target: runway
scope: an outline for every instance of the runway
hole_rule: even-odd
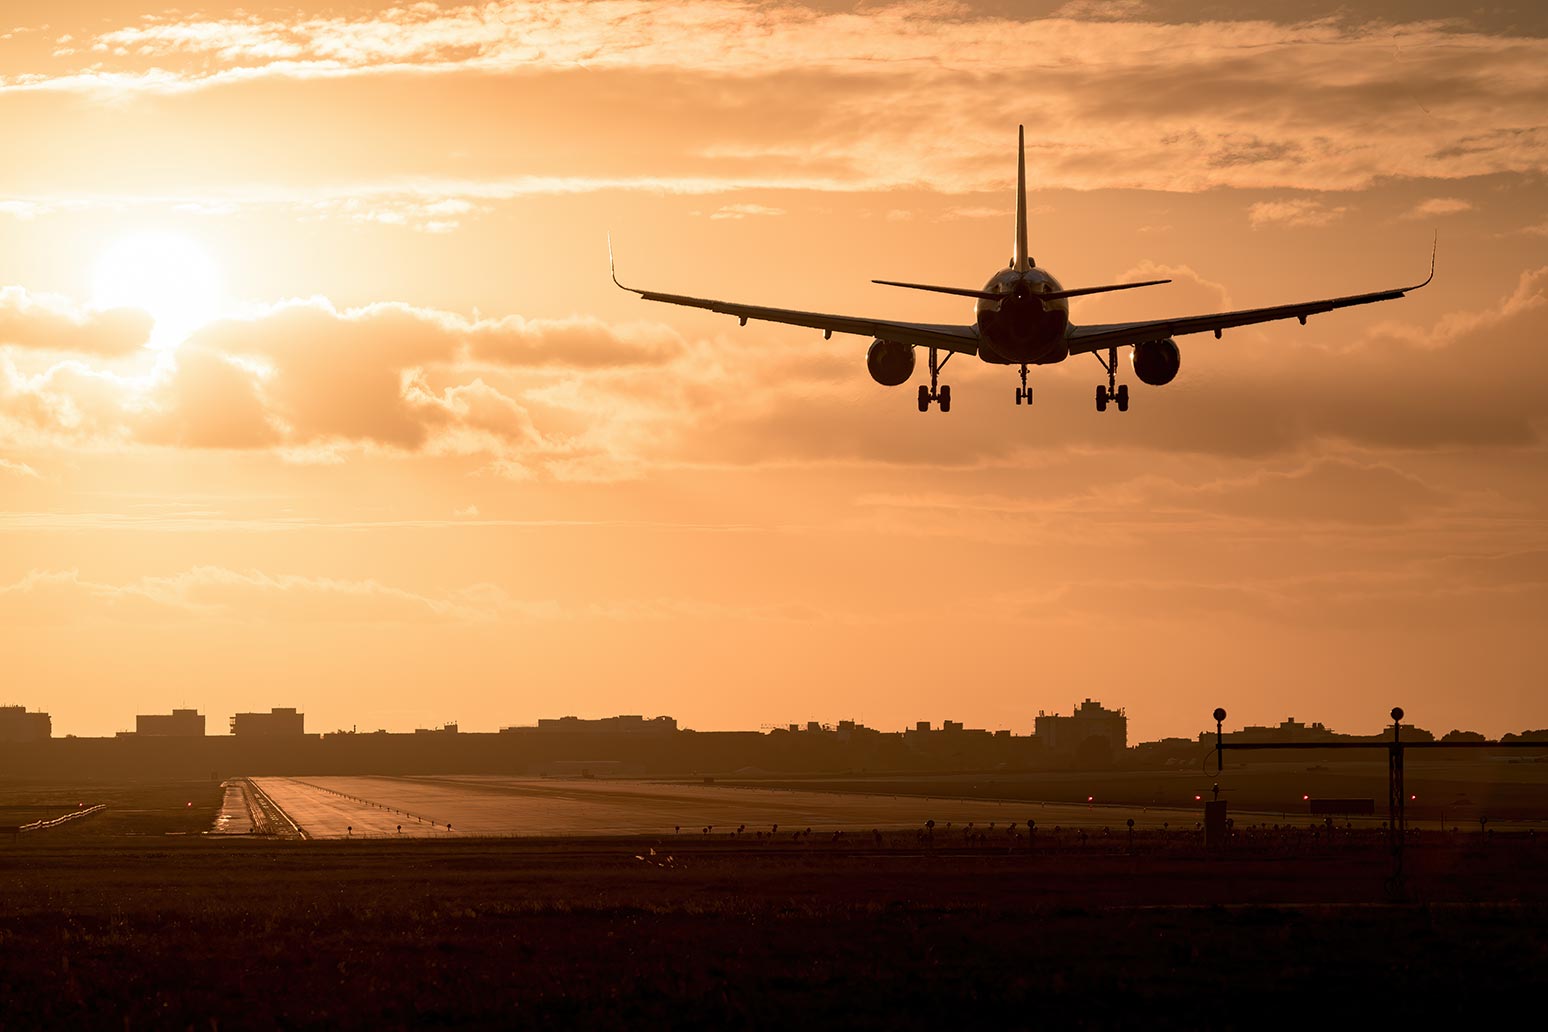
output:
[[[241,781],[233,779],[222,784],[223,794],[222,806],[217,814],[211,833],[219,835],[244,835],[252,833],[254,828],[245,791]]]
[[[1137,829],[1193,826],[1202,816],[1195,810],[1025,802],[1008,802],[764,789],[647,781],[536,779],[492,776],[253,778],[310,838],[383,837],[513,836],[722,835],[738,832],[789,835],[810,828],[814,834],[849,833],[920,828],[933,819],[937,836],[961,832],[970,822],[976,830],[1022,828],[1030,818],[1043,830],[1058,827],[1122,833],[1131,817]]]

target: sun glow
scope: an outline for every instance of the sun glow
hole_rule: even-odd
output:
[[[129,307],[145,310],[156,321],[147,345],[160,351],[176,348],[193,332],[219,316],[223,302],[221,278],[214,262],[198,244],[174,233],[140,233],[117,241],[104,250],[97,261],[93,282],[93,304],[101,308]]]

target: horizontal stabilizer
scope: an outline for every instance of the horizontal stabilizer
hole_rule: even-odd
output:
[[[1137,282],[1070,289],[1045,293],[1037,295],[1044,300],[1054,300],[1092,294],[1122,290],[1171,283],[1170,279]]]
[[[1170,283],[1169,279],[1041,292],[1032,295],[1045,302],[1092,294]],[[975,289],[879,280],[872,280],[877,284],[990,300],[1000,299],[1009,296],[1003,292],[994,292]]]
[[[888,285],[911,289],[984,299],[993,299],[1006,296],[1002,294],[975,289],[879,280],[872,280],[875,284]]]

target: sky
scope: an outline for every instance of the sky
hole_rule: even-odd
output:
[[[1294,718],[1372,733],[1399,704],[1420,727],[1501,733],[1548,726],[1537,637],[1548,612],[1548,14],[1537,4],[1303,3],[603,0],[455,3],[158,4],[73,0],[0,9],[0,702],[52,712],[56,734],[112,735],[141,714],[194,705],[220,730],[232,712],[301,707],[309,729],[497,728],[558,715],[667,714],[698,730],[852,718],[887,731],[943,718],[1017,733],[1089,696],[1128,712],[1131,741],[1198,733],[1218,704],[1236,725]],[[1183,315],[1398,287],[1423,280],[1438,240],[1435,282],[1399,301],[1181,341],[1181,374],[1163,388],[1132,384],[1130,412],[1093,410],[1101,368],[1085,356],[1033,371],[1034,407],[1015,406],[1016,370],[958,357],[946,369],[954,410],[919,414],[911,385],[884,389],[865,373],[865,340],[651,304],[611,284],[608,233],[623,282],[662,291],[914,321],[970,322],[971,302],[871,285],[873,277],[979,287],[1012,249],[1016,125],[1026,124],[1032,255],[1067,286],[1170,277],[1172,284],[1071,302],[1075,323]]]

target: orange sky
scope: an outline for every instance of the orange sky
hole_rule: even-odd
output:
[[[924,718],[1029,732],[1034,715],[1091,696],[1129,710],[1132,740],[1197,732],[1216,704],[1247,723],[1296,717],[1369,732],[1398,703],[1422,726],[1503,732],[1548,725],[1534,640],[1548,604],[1548,375],[1548,17],[1531,4],[1464,18],[1438,2],[1284,5],[1114,2],[751,3],[734,0],[282,5],[205,3],[196,14],[117,0],[6,6],[0,32],[0,601],[6,661],[1,701],[52,711],[56,734],[109,735],[143,713],[197,705],[218,729],[234,710],[298,705],[312,730],[460,724],[476,731],[562,714],[669,713],[697,729],[850,718],[891,730]],[[1378,289],[1422,280],[1438,232],[1437,281],[1403,301],[1182,342],[1183,372],[1168,388],[1137,386],[1129,414],[1093,412],[1094,360],[1035,370],[1036,407],[1013,406],[1014,370],[954,360],[952,413],[920,415],[910,388],[879,388],[864,372],[865,341],[648,304],[609,283],[605,236],[612,231],[624,281],[664,290],[920,321],[968,322],[969,302],[872,286],[872,277],[977,286],[1009,255],[1016,124],[1027,123],[1033,255],[1070,286],[1170,276],[1172,285],[1071,303],[1076,322],[1203,312]]]

